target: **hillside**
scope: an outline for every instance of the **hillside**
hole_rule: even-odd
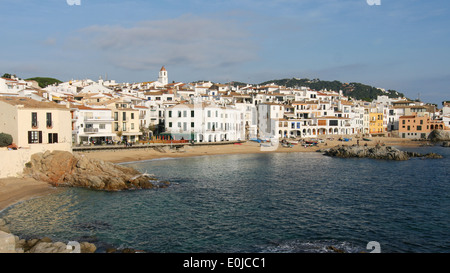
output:
[[[61,83],[63,82],[57,79],[46,77],[33,77],[35,78],[30,78],[25,80],[32,80],[37,81],[40,87],[43,88],[44,88],[55,83]]]
[[[290,79],[280,79],[276,80],[266,81],[259,85],[264,85],[272,83],[288,87],[299,87],[303,86],[308,87],[314,90],[320,90],[325,89],[334,91],[338,92],[342,90],[344,95],[355,98],[360,100],[371,101],[376,98],[380,95],[385,95],[391,98],[404,97],[404,95],[394,90],[386,90],[384,93],[381,89],[360,83],[353,82],[351,83],[343,83],[337,80],[333,81],[326,81],[318,79],[311,80],[306,78],[303,79],[294,78]]]

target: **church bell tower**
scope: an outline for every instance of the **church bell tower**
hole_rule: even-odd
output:
[[[168,76],[167,71],[163,65],[159,73],[158,82],[162,83],[163,85],[167,85],[168,83]]]

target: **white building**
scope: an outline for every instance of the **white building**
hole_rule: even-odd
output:
[[[73,117],[75,121],[73,131],[73,142],[78,145],[79,144],[87,144],[91,143],[98,144],[105,142],[113,141],[113,140],[116,135],[112,129],[112,124],[114,120],[112,117],[112,113],[111,109],[103,108],[95,108],[79,105],[81,106],[71,106],[74,110]]]
[[[230,106],[224,107],[218,105],[202,103],[197,103],[193,104],[179,104],[165,109],[165,121],[166,135],[170,135],[174,139],[178,140],[182,139],[187,140],[192,140],[196,142],[206,142],[235,141],[245,139],[245,126],[242,126],[243,122],[244,114],[238,109]]]

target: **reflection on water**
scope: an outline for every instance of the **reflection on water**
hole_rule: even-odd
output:
[[[21,203],[3,212],[2,216],[11,221],[11,230],[19,236],[47,236],[66,241],[82,238],[119,247],[129,247],[154,252],[330,252],[329,245],[351,252],[364,251],[369,241],[379,241],[384,252],[449,252],[449,217],[450,204],[448,179],[449,149],[433,147],[428,149],[442,154],[446,157],[441,160],[384,161],[367,159],[343,159],[327,157],[317,153],[294,153],[209,156],[171,160],[157,160],[128,164],[133,167],[172,182],[173,186],[166,189],[113,192],[103,192],[78,189],[68,189],[60,193]]]

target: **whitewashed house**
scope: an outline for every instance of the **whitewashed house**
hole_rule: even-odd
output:
[[[171,138],[177,140],[183,139],[198,142],[208,142],[235,141],[245,139],[245,127],[242,126],[244,116],[239,109],[229,106],[223,107],[218,105],[202,103],[196,103],[194,104],[179,104],[165,109],[165,121],[166,135],[170,135]]]

